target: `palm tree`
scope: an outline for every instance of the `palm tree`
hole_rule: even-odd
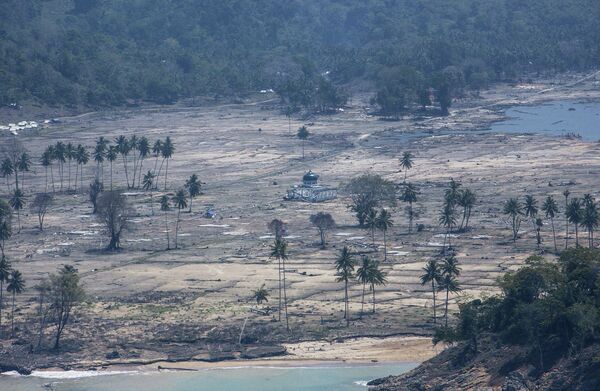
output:
[[[17,188],[14,191],[10,200],[10,204],[12,208],[16,211],[17,215],[18,227],[18,231],[19,233],[21,229],[20,216],[20,210],[24,209],[25,203],[25,196],[22,190]]]
[[[525,216],[530,218],[532,222],[532,224],[535,228],[535,220],[537,216],[538,212],[537,201],[534,197],[530,195],[526,195],[525,198],[524,208]]]
[[[453,276],[449,274],[443,274],[439,284],[438,291],[446,291],[445,310],[445,327],[448,328],[448,311],[449,293],[451,292],[455,293],[461,291],[460,285],[457,279]]]
[[[345,305],[344,310],[344,317],[346,320],[348,326],[349,324],[349,304],[348,287],[349,281],[353,278],[354,266],[354,261],[351,253],[348,247],[346,245],[341,251],[335,263],[337,282],[344,282],[344,301]]]
[[[413,205],[417,200],[417,191],[416,187],[412,184],[406,183],[401,194],[401,200],[408,203],[407,211],[409,220],[409,233],[412,233],[412,228],[414,217]]]
[[[569,248],[568,247],[569,229],[569,222],[568,217],[566,213],[566,211],[568,208],[570,191],[566,188],[563,193],[563,195],[565,199],[565,227],[566,231],[565,240],[565,249]]]
[[[154,181],[155,175],[149,169],[147,173],[143,176],[142,185],[144,190],[150,192],[150,200],[152,215],[154,215],[153,202],[153,192],[152,192]]]
[[[127,185],[128,189],[130,186],[128,176],[128,170],[127,157],[130,151],[130,144],[126,137],[121,135],[115,139],[116,149],[117,151],[122,157],[126,178]]]
[[[3,257],[5,254],[5,246],[6,240],[10,239],[12,235],[12,213],[11,206],[4,200],[0,199],[0,253]]]
[[[17,294],[21,294],[25,287],[25,283],[22,277],[22,273],[17,270],[12,270],[7,284],[7,291],[12,293],[12,303],[11,326],[11,334],[14,334],[14,321],[15,299]]]
[[[463,215],[462,220],[460,225],[460,229],[467,230],[470,217],[471,213],[472,213],[472,209],[476,201],[476,197],[474,193],[469,189],[463,189],[459,194],[457,198],[457,204],[463,208]]]
[[[97,168],[98,176],[97,176],[102,183],[103,181],[103,163],[105,159],[106,155],[106,145],[100,143],[99,139],[93,151],[93,158],[97,165]],[[100,138],[103,139],[103,137]]]
[[[11,191],[10,182],[10,178],[14,173],[14,166],[12,160],[9,158],[5,158],[0,166],[0,171],[5,178],[6,178],[7,190],[9,192]]]
[[[271,252],[270,257],[278,259],[279,285],[279,304],[278,309],[279,317],[279,321],[281,321],[282,297],[282,291],[283,293],[283,307],[285,310],[286,325],[286,329],[289,330],[289,324],[287,308],[286,274],[285,266],[285,262],[288,258],[287,251],[287,244],[285,240],[281,238],[276,238],[274,244],[271,248]]]
[[[542,211],[544,211],[546,218],[549,218],[551,222],[555,252],[557,252],[556,234],[555,232],[554,219],[557,213],[559,212],[557,204],[553,196],[549,195],[544,202],[542,206]]]
[[[367,212],[365,220],[365,226],[369,228],[371,232],[373,246],[375,244],[374,239],[374,234],[375,230],[377,227],[377,221],[378,223],[377,216],[377,212],[372,208]]]
[[[17,170],[22,172],[23,173],[21,177],[22,179],[22,184],[24,187],[24,173],[30,171],[31,163],[31,161],[29,156],[26,152],[22,152],[17,161],[16,168]],[[18,187],[18,180],[17,182],[17,189]]]
[[[505,204],[503,209],[503,213],[507,215],[511,218],[511,223],[513,235],[513,242],[517,242],[516,241],[521,222],[520,217],[523,213],[522,207],[518,199],[514,198],[510,198]]]
[[[362,263],[360,267],[356,270],[356,275],[358,282],[362,284],[363,288],[362,289],[361,308],[361,312],[360,317],[362,318],[364,311],[365,295],[366,291],[366,287],[369,282],[369,277],[370,269],[372,266],[373,261],[367,256],[362,256]]]
[[[565,212],[567,216],[569,222],[575,226],[576,242],[576,247],[579,247],[578,240],[578,226],[582,223],[583,215],[582,204],[580,198],[573,198],[569,203]]]
[[[132,182],[130,187],[134,189],[136,181],[137,165],[137,155],[135,151],[138,151],[138,147],[139,141],[138,137],[134,134],[130,138],[128,142],[130,151],[134,151],[133,155],[133,175]]]
[[[70,142],[66,144],[65,152],[65,156],[67,160],[68,170],[68,190],[70,190],[71,182],[71,163],[74,158],[75,160],[76,154],[76,149],[74,145]]]
[[[163,195],[160,200],[161,208],[160,206],[161,211],[163,211],[165,215],[165,222],[167,241],[167,250],[170,250],[170,240],[169,231],[168,216],[168,212],[170,209],[169,200],[167,195]]]
[[[163,161],[166,160],[165,177],[165,185],[164,189],[166,190],[167,188],[168,170],[169,159],[173,156],[175,149],[173,144],[169,136],[167,136],[164,143],[162,148],[161,155],[163,157]],[[162,163],[161,166],[162,168]]]
[[[400,159],[400,166],[404,171],[405,175],[404,176],[404,183],[406,183],[407,173],[413,166],[414,162],[413,161],[413,155],[411,152],[407,151],[406,152],[405,151]]]
[[[159,138],[158,141],[157,139],[153,145],[152,150],[152,151],[155,157],[155,162],[153,172],[155,175],[155,177],[158,177],[157,171],[157,167],[158,159],[161,154],[162,148],[162,142]]]
[[[60,190],[64,189],[63,188],[64,168],[64,164],[66,161],[66,147],[64,143],[60,141],[58,141],[55,145],[54,150],[55,158],[59,163],[60,186]]]
[[[77,166],[79,167],[80,175],[80,186],[83,192],[83,166],[89,162],[89,153],[86,149],[86,148],[81,145],[78,145],[75,158],[76,158]],[[76,181],[77,179],[77,171],[76,173]],[[76,188],[76,184],[75,182],[75,186]]]
[[[252,295],[253,299],[256,301],[257,305],[261,305],[264,302],[268,302],[268,298],[269,294],[267,289],[265,288],[265,284],[263,283],[261,287],[255,290]]]
[[[306,158],[305,157],[305,142],[308,138],[310,134],[309,130],[304,126],[303,126],[298,129],[297,136],[301,141],[302,139],[302,159]]]
[[[453,207],[457,204],[460,194],[461,183],[451,178],[448,189],[446,189],[444,194],[445,202],[449,204]]]
[[[375,314],[375,306],[376,302],[375,295],[375,286],[383,285],[387,282],[386,278],[386,274],[379,268],[379,262],[375,261],[371,263],[370,268],[368,274],[367,282],[369,283],[372,294],[372,313]]]
[[[588,232],[588,247],[593,249],[594,245],[594,231],[598,226],[600,221],[600,217],[598,211],[597,204],[592,200],[587,199],[589,200],[585,200],[585,206],[583,210],[583,213],[581,225],[585,227]]]
[[[424,268],[423,267],[424,274],[420,276],[421,285],[431,284],[433,300],[433,321],[435,325],[437,319],[436,312],[436,284],[439,284],[441,277],[441,272],[438,264],[436,260],[429,260]]]
[[[51,167],[52,162],[50,153],[46,150],[42,154],[40,158],[40,164],[44,167],[45,173],[45,191],[47,194],[48,190],[48,168]]]
[[[53,173],[53,162],[55,159],[55,149],[54,145],[49,145],[44,152],[48,154],[48,155],[50,163],[49,165],[51,182],[52,182],[52,188],[53,194],[55,191],[55,183]]]
[[[183,189],[179,189],[173,199],[174,203],[176,206],[178,210],[176,226],[175,247],[176,250],[178,247],[178,233],[180,222],[180,217],[181,211],[182,209],[187,208],[187,199],[185,191]]]
[[[185,187],[188,191],[190,198],[189,212],[191,213],[192,211],[192,203],[194,198],[200,194],[201,184],[196,174],[192,174],[189,179],[185,182]]]
[[[438,221],[440,225],[446,228],[444,239],[443,252],[446,253],[446,242],[448,242],[448,247],[451,248],[450,238],[449,235],[452,229],[456,224],[455,210],[453,204],[447,198],[444,206],[440,215]]]
[[[138,168],[139,173],[138,178],[138,189],[139,187],[139,182],[141,181],[142,173],[143,161],[149,156],[150,152],[150,144],[148,138],[143,135],[139,140],[137,146],[139,163]]]
[[[386,209],[382,209],[379,214],[377,218],[377,227],[382,230],[384,239],[384,262],[387,261],[387,245],[386,234],[389,228],[393,227],[393,221],[391,218],[391,214]]]
[[[118,155],[118,150],[116,146],[111,145],[110,147],[109,145],[106,155],[106,160],[109,161],[110,167],[110,189],[112,192],[113,188],[113,162],[117,159]]]
[[[11,265],[3,253],[0,259],[0,332],[2,328],[2,319],[3,297],[3,293],[4,291],[3,286],[4,282],[8,282],[11,272]]]

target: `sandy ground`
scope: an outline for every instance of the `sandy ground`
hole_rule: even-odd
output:
[[[74,264],[81,272],[89,300],[76,315],[76,324],[66,330],[66,341],[87,341],[91,356],[102,358],[105,353],[117,349],[123,356],[150,359],[166,357],[156,345],[194,341],[236,341],[245,318],[251,319],[245,333],[257,336],[260,343],[343,337],[361,335],[428,334],[431,329],[431,292],[418,281],[425,262],[438,255],[444,234],[437,221],[445,186],[452,177],[478,194],[470,231],[452,237],[462,269],[463,294],[451,298],[450,309],[454,311],[456,299],[496,293],[496,279],[506,271],[518,268],[526,257],[537,251],[530,222],[523,222],[521,238],[514,246],[500,207],[508,197],[532,194],[539,198],[552,193],[560,202],[567,184],[573,194],[598,193],[599,144],[533,135],[498,135],[480,131],[503,115],[499,108],[512,104],[529,104],[555,99],[596,99],[600,97],[595,74],[589,78],[576,75],[530,85],[498,86],[475,99],[456,102],[449,118],[405,118],[397,122],[380,121],[368,114],[368,96],[353,96],[351,107],[336,115],[304,119],[292,118],[292,131],[305,124],[312,134],[306,145],[306,159],[301,159],[301,143],[289,132],[287,118],[278,111],[271,96],[250,103],[201,107],[176,107],[94,113],[66,119],[60,124],[18,135],[36,161],[47,144],[60,140],[92,146],[99,135],[112,139],[119,135],[145,135],[152,141],[170,135],[177,151],[169,166],[167,190],[162,186],[151,194],[136,190],[126,192],[135,212],[130,229],[125,233],[121,253],[97,251],[107,244],[85,194],[61,192],[57,197],[43,232],[35,230],[36,218],[28,209],[22,217],[24,229],[7,244],[7,254],[26,279],[28,290],[17,298],[17,321],[24,333],[28,331],[25,321],[35,320],[34,284],[63,264]],[[403,150],[415,152],[416,164],[407,177],[420,188],[417,222],[424,225],[424,231],[409,235],[403,204],[391,209],[395,223],[388,236],[387,285],[377,290],[377,313],[358,317],[361,306],[361,286],[351,286],[351,325],[344,327],[342,285],[335,282],[333,265],[337,252],[345,245],[379,259],[383,257],[382,237],[378,233],[374,247],[368,232],[358,228],[344,198],[321,204],[283,202],[284,193],[310,169],[321,175],[321,182],[338,187],[360,173],[373,172],[399,183],[404,179],[397,160]],[[277,265],[268,255],[273,239],[265,225],[275,217],[288,222],[290,258],[287,265],[291,335],[286,335],[271,317],[252,313],[251,291],[265,283],[270,291],[269,306],[277,305]],[[382,348],[380,340],[373,340],[373,349],[356,359],[360,345],[339,351],[315,344],[290,345],[288,351],[300,359],[421,360],[432,355],[421,340],[390,340],[399,346],[399,357]],[[157,199],[163,194],[172,195],[193,172],[205,183],[191,213],[182,212],[178,250],[166,251],[165,215],[158,212]],[[319,211],[331,212],[339,227],[328,232],[328,248],[319,248],[317,231],[309,224],[309,216]],[[26,193],[44,190],[44,169],[38,165],[25,178]],[[114,186],[124,186],[123,163],[114,162]],[[84,168],[85,187],[95,173],[94,163]],[[564,244],[564,225],[561,217],[556,223],[559,242]],[[543,229],[544,250],[551,250],[551,232]],[[215,219],[204,218],[203,211],[210,207],[218,211]],[[172,240],[177,212],[168,213]],[[144,163],[145,170],[154,167],[154,157]],[[108,166],[104,165],[104,181],[108,182]]]

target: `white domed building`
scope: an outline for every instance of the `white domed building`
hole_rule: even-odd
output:
[[[302,184],[294,186],[288,190],[284,199],[290,201],[319,202],[323,202],[337,198],[337,189],[332,187],[320,185],[318,182],[319,176],[311,171],[309,170],[303,177]]]

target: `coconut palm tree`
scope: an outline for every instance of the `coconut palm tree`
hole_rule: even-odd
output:
[[[565,237],[565,249],[569,248],[568,247],[569,229],[569,220],[567,215],[566,212],[568,208],[569,202],[570,191],[566,188],[563,193],[563,195],[565,199],[565,228],[566,232]]]
[[[158,158],[160,157],[162,149],[162,141],[158,138],[153,145],[152,150],[153,155],[155,156],[155,160],[153,172],[155,175],[155,177],[158,177],[157,170]]]
[[[22,182],[22,186],[24,186],[24,178],[25,172],[29,172],[30,170],[31,164],[31,160],[27,152],[22,152],[17,161],[16,167],[18,171],[22,172],[23,173],[21,176]]]
[[[173,201],[178,210],[176,226],[175,245],[175,249],[179,248],[178,247],[178,233],[180,222],[180,218],[181,210],[185,208],[187,208],[187,199],[185,191],[183,189],[179,189],[173,198]]]
[[[192,210],[192,203],[194,198],[200,194],[201,184],[196,174],[192,174],[189,179],[185,182],[185,187],[189,193],[190,199],[189,211],[191,214]]]
[[[363,256],[361,266],[357,269],[356,274],[357,281],[362,284],[361,312],[360,315],[361,319],[364,312],[365,296],[366,291],[366,287],[369,282],[369,277],[370,269],[372,266],[373,261],[367,256]]]
[[[261,305],[264,302],[268,302],[268,299],[269,293],[265,286],[264,282],[261,287],[253,291],[252,296],[255,301],[256,301],[257,305]]]
[[[7,291],[12,293],[12,302],[11,325],[11,334],[14,334],[14,317],[15,303],[16,295],[22,293],[25,287],[25,283],[23,278],[21,272],[17,270],[12,270],[9,277],[7,285]]]
[[[349,281],[353,278],[354,268],[354,261],[351,253],[348,247],[344,246],[339,255],[335,263],[337,282],[344,282],[344,301],[345,305],[344,310],[344,317],[346,320],[348,326],[349,324],[349,304],[348,287]]]
[[[404,183],[406,183],[407,175],[408,170],[409,170],[413,167],[414,163],[413,159],[414,157],[412,153],[408,151],[405,151],[400,159],[400,166],[404,171],[405,175],[404,176]]]
[[[11,190],[10,182],[10,178],[14,173],[14,166],[12,160],[9,158],[5,158],[0,166],[0,171],[2,175],[2,176],[6,178],[7,191],[10,192]]]
[[[449,274],[443,274],[440,280],[438,290],[446,292],[445,307],[445,327],[448,328],[448,312],[449,294],[450,292],[455,293],[461,291],[460,285],[457,279],[453,276]]]
[[[128,142],[130,151],[133,151],[133,173],[132,182],[130,186],[132,188],[134,188],[136,183],[136,176],[137,170],[138,156],[136,152],[138,151],[139,138],[135,134],[130,137],[130,138]]]
[[[551,222],[555,252],[557,252],[556,234],[555,232],[554,219],[557,213],[559,212],[557,204],[553,196],[549,195],[545,200],[542,206],[542,210],[545,214],[546,218],[549,218]]]
[[[515,198],[510,198],[505,204],[503,209],[503,213],[507,215],[511,218],[511,224],[513,235],[513,242],[516,242],[517,237],[521,222],[520,218],[523,214],[522,206],[519,201]]]
[[[593,249],[594,245],[594,231],[598,226],[600,221],[600,217],[598,211],[597,204],[591,199],[590,201],[589,199],[584,201],[585,205],[583,212],[582,220],[581,225],[587,229],[588,235],[588,247]]]
[[[117,159],[118,155],[118,149],[116,146],[110,145],[106,153],[106,159],[109,163],[110,167],[110,189],[112,192],[113,188],[113,162]]]
[[[154,215],[153,202],[153,191],[154,177],[155,179],[154,173],[149,170],[148,171],[143,177],[142,184],[142,186],[145,191],[149,191],[150,195],[150,200],[152,215]]]
[[[50,162],[49,166],[50,172],[50,177],[52,185],[52,190],[53,194],[55,191],[55,184],[53,172],[53,163],[55,159],[55,149],[54,145],[49,145],[44,152],[48,154],[49,162]]]
[[[116,150],[122,157],[126,178],[127,185],[128,189],[130,186],[129,182],[128,169],[127,158],[130,151],[131,147],[130,143],[124,135],[119,135],[115,140]]]
[[[167,238],[167,250],[170,250],[170,237],[169,232],[168,213],[169,209],[170,211],[169,199],[167,195],[163,195],[160,200],[160,205],[161,205],[160,209],[164,212],[165,218],[165,226],[166,230],[165,230]]]
[[[48,151],[47,150],[42,153],[42,154],[39,161],[40,163],[44,168],[45,174],[45,188],[44,192],[48,193],[48,170],[52,163],[50,155]]]
[[[287,305],[286,275],[285,262],[288,258],[287,249],[287,244],[285,240],[281,238],[277,238],[271,248],[271,252],[270,257],[278,259],[279,279],[279,305],[278,309],[279,317],[279,321],[281,321],[281,313],[282,307],[284,308],[286,321],[286,329],[289,330],[289,323]],[[283,307],[282,304],[282,299],[283,301]]]
[[[370,230],[372,238],[372,244],[375,245],[374,236],[375,229],[377,228],[378,221],[378,217],[377,213],[374,208],[370,208],[366,215],[365,222],[365,226]]]
[[[463,214],[462,219],[460,225],[460,230],[467,230],[470,217],[471,213],[472,213],[472,209],[476,201],[476,197],[474,193],[469,189],[465,189],[460,191],[457,199],[457,204],[463,208]]]
[[[302,159],[306,158],[305,157],[305,142],[308,138],[310,136],[310,132],[308,130],[305,126],[303,126],[298,129],[297,136],[301,141],[302,139]]]
[[[421,285],[431,284],[432,293],[433,301],[433,323],[435,324],[437,319],[436,312],[436,295],[437,289],[436,284],[439,284],[441,277],[441,273],[439,265],[436,260],[429,260],[423,270],[425,273],[420,276]]]
[[[13,193],[11,197],[10,202],[11,207],[15,210],[17,214],[18,227],[18,231],[19,233],[21,229],[20,216],[20,212],[24,207],[26,202],[25,200],[25,196],[22,190],[17,188],[16,188]]]
[[[83,192],[83,168],[89,161],[89,153],[86,149],[85,147],[80,144],[80,145],[77,146],[75,158],[77,163],[77,167],[79,167],[80,177],[80,186]],[[76,182],[77,180],[77,171],[76,173]],[[76,188],[76,184],[75,182],[75,186]]]
[[[60,186],[60,190],[64,189],[63,188],[64,168],[64,164],[66,161],[66,148],[65,144],[61,141],[57,141],[55,145],[54,150],[54,158],[58,161],[59,165]]]
[[[448,189],[445,190],[444,197],[446,203],[451,205],[453,208],[457,203],[460,195],[462,184],[458,181],[457,181],[452,178],[451,178]]]
[[[148,138],[143,135],[139,140],[137,144],[138,156],[138,162],[139,160],[138,169],[139,172],[138,177],[138,188],[139,188],[142,176],[142,171],[144,159],[148,157],[150,153],[150,144]]]
[[[525,216],[530,218],[532,222],[533,227],[535,228],[535,222],[538,212],[537,200],[532,196],[530,195],[526,195],[525,198],[524,208]]]
[[[4,286],[3,288],[4,283],[9,281],[10,276],[12,268],[10,263],[3,253],[0,259],[0,332],[2,329],[2,318],[3,298]]]
[[[166,160],[165,177],[165,185],[164,189],[166,190],[167,188],[168,172],[168,168],[169,160],[173,155],[175,151],[175,148],[169,136],[167,136],[163,145],[161,152],[161,156],[163,157],[163,161]]]
[[[379,214],[377,218],[377,228],[383,231],[384,243],[384,262],[387,261],[387,236],[386,236],[388,229],[393,226],[393,221],[391,218],[391,213],[386,210],[387,209],[382,209]]]
[[[95,145],[93,153],[93,158],[97,165],[97,171],[98,175],[97,176],[100,181],[103,182],[103,163],[105,159],[106,155],[106,145],[98,143],[97,141],[96,147]]]
[[[582,222],[583,216],[582,201],[578,198],[573,198],[569,203],[565,212],[567,216],[569,222],[573,224],[575,228],[576,240],[576,247],[579,247],[578,238],[578,227]]]
[[[402,201],[408,203],[407,212],[409,220],[409,234],[412,233],[412,228],[414,217],[413,205],[417,200],[417,190],[415,186],[410,183],[406,183],[403,189],[400,197]]]
[[[375,287],[381,285],[385,285],[387,281],[386,279],[386,275],[379,267],[379,262],[375,261],[371,263],[368,275],[367,281],[370,287],[372,294],[372,312],[374,315],[375,311],[376,300],[375,297]]]
[[[1,256],[5,256],[5,250],[6,240],[10,239],[12,235],[12,208],[7,202],[0,198],[0,252]]]
[[[68,172],[68,190],[70,190],[71,182],[71,163],[74,158],[75,160],[76,154],[76,149],[74,145],[70,142],[66,144],[65,151],[65,156],[67,160]]]
[[[452,229],[456,224],[455,210],[452,202],[447,198],[443,208],[438,219],[440,225],[446,228],[444,239],[443,252],[446,253],[446,242],[448,242],[448,247],[451,248],[450,237],[450,233]]]

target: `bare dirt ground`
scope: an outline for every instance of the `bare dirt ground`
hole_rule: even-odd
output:
[[[536,252],[535,235],[528,220],[523,222],[520,240],[512,244],[508,225],[500,211],[506,198],[532,193],[540,199],[551,193],[560,201],[567,185],[573,194],[597,193],[600,144],[534,135],[500,135],[482,131],[493,121],[502,118],[501,107],[513,104],[529,104],[556,99],[599,99],[596,75],[568,75],[556,80],[513,86],[499,85],[475,98],[456,102],[448,118],[408,118],[389,123],[368,115],[368,95],[354,96],[349,108],[336,115],[291,120],[291,134],[286,117],[277,109],[275,96],[263,96],[248,103],[197,107],[181,106],[92,113],[63,119],[61,123],[42,129],[23,132],[18,137],[35,158],[34,173],[25,174],[25,193],[44,190],[44,169],[36,163],[44,147],[59,140],[92,146],[100,135],[112,140],[119,135],[144,135],[152,141],[170,136],[177,150],[169,166],[168,190],[153,191],[154,215],[151,210],[150,193],[134,190],[126,192],[135,211],[130,228],[124,236],[122,251],[114,253],[99,252],[107,243],[85,194],[62,192],[47,217],[46,229],[41,233],[36,230],[37,217],[28,211],[22,215],[24,229],[7,243],[7,256],[24,275],[28,290],[17,298],[17,320],[22,337],[35,333],[35,283],[65,263],[79,268],[89,298],[78,311],[74,323],[66,330],[64,351],[59,355],[33,354],[42,365],[105,359],[106,353],[116,350],[121,357],[112,362],[139,362],[186,359],[253,358],[237,345],[241,326],[248,317],[245,333],[251,346],[358,336],[429,335],[431,328],[431,292],[418,281],[425,262],[439,254],[444,231],[437,223],[443,192],[451,177],[460,181],[478,195],[470,231],[452,236],[462,270],[463,298],[495,293],[497,277],[520,266],[526,257]],[[337,186],[360,174],[372,171],[400,184],[404,175],[399,169],[398,158],[403,150],[414,151],[416,164],[407,177],[420,188],[418,222],[426,229],[408,236],[403,204],[392,209],[394,226],[388,236],[387,286],[377,289],[377,313],[359,317],[361,288],[358,284],[351,286],[352,322],[345,328],[342,285],[335,282],[333,263],[342,246],[383,258],[382,237],[378,234],[373,248],[369,233],[359,228],[344,198],[320,204],[285,202],[282,196],[310,169],[319,174],[323,183]],[[251,291],[265,283],[270,292],[270,306],[277,305],[277,261],[268,258],[273,238],[265,226],[273,217],[286,221],[289,228],[288,292],[291,333],[271,318],[252,312]],[[156,203],[162,193],[172,195],[193,172],[205,183],[191,213],[182,213],[178,250],[166,251],[165,217]],[[319,211],[331,212],[339,227],[328,233],[328,247],[320,249],[317,230],[309,223],[309,216]],[[312,134],[306,145],[306,159],[301,158],[301,142],[294,137],[296,128],[305,124]],[[114,183],[124,188],[123,163],[118,159],[114,165]],[[303,355],[305,359],[345,358],[344,353]],[[543,229],[544,250],[552,250],[551,230]],[[86,187],[93,177],[95,166],[92,162],[84,169]],[[564,244],[563,218],[556,220],[559,243]],[[210,206],[218,213],[214,219],[205,218],[203,211]],[[176,214],[173,210],[168,216],[173,236]],[[143,163],[147,170],[155,166],[153,157]],[[364,357],[395,358],[381,353]],[[428,354],[415,354],[414,360],[423,360]],[[108,180],[108,165],[104,166],[104,182]],[[5,353],[13,341],[4,340]]]

